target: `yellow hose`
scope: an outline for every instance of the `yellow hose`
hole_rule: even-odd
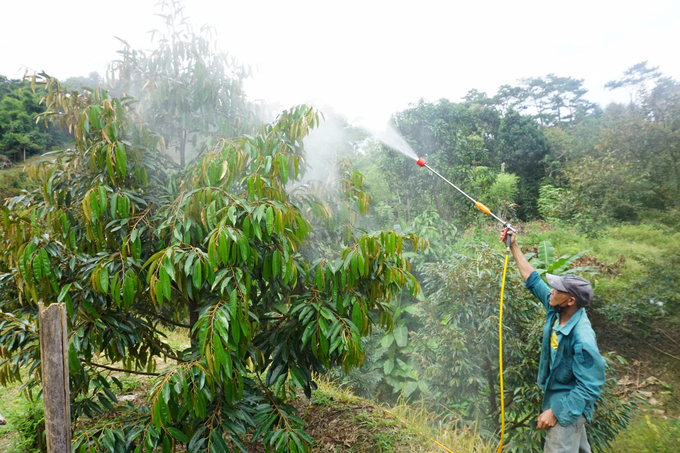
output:
[[[500,296],[499,325],[499,363],[500,385],[501,422],[501,426],[500,443],[497,451],[498,453],[502,452],[505,428],[504,392],[503,367],[503,349],[502,345],[503,309],[504,290],[509,256],[509,248],[506,254],[503,272]]]

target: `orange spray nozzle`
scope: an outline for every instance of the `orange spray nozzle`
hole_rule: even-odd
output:
[[[489,208],[483,204],[479,202],[475,202],[475,205],[478,209],[486,214],[491,214],[491,212]]]
[[[422,158],[419,158],[416,163],[420,166],[423,167],[426,165],[426,161]]]

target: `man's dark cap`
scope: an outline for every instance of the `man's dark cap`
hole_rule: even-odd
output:
[[[546,274],[546,278],[548,285],[560,291],[566,292],[573,296],[580,308],[581,307],[587,306],[593,298],[593,289],[590,283],[585,279],[576,275],[557,276],[550,274]]]

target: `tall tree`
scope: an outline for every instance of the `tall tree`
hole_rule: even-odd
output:
[[[546,126],[561,124],[574,124],[596,109],[596,105],[583,97],[588,92],[583,86],[585,80],[568,77],[560,77],[553,74],[549,74],[544,77],[520,78],[520,85],[516,87],[505,85],[501,86],[493,99],[498,107],[505,111],[511,108],[518,110],[527,110],[534,113],[541,125]]]
[[[232,57],[218,50],[212,39],[212,29],[204,25],[197,33],[185,16],[183,4],[176,0],[164,0],[159,4],[166,29],[151,31],[156,48],[150,51],[135,50],[123,40],[122,59],[112,65],[112,73],[123,85],[124,91],[140,99],[139,112],[150,128],[163,136],[168,146],[178,151],[181,166],[185,165],[188,146],[198,151],[209,148],[215,144],[212,139],[216,136],[233,137],[247,131],[252,132],[256,123],[256,118],[243,90],[243,82],[250,74],[250,70],[240,64]]]
[[[628,92],[630,97],[630,104],[634,105],[636,101],[641,101],[647,90],[647,84],[661,76],[661,72],[658,71],[659,67],[648,67],[648,61],[643,61],[628,68],[620,79],[610,81],[605,84],[605,88],[612,90],[622,88]]]
[[[502,119],[498,132],[498,159],[505,163],[508,171],[520,177],[517,215],[522,219],[529,219],[538,217],[538,199],[540,182],[546,175],[546,157],[550,155],[551,151],[548,141],[536,122],[531,116],[521,115],[511,108]]]

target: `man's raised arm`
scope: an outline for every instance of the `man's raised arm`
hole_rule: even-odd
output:
[[[508,234],[512,236],[511,246],[511,250],[514,258],[516,262],[520,273],[525,282],[534,271],[534,268],[528,261],[525,257],[516,241],[516,236],[512,231],[508,231],[507,235]]]

